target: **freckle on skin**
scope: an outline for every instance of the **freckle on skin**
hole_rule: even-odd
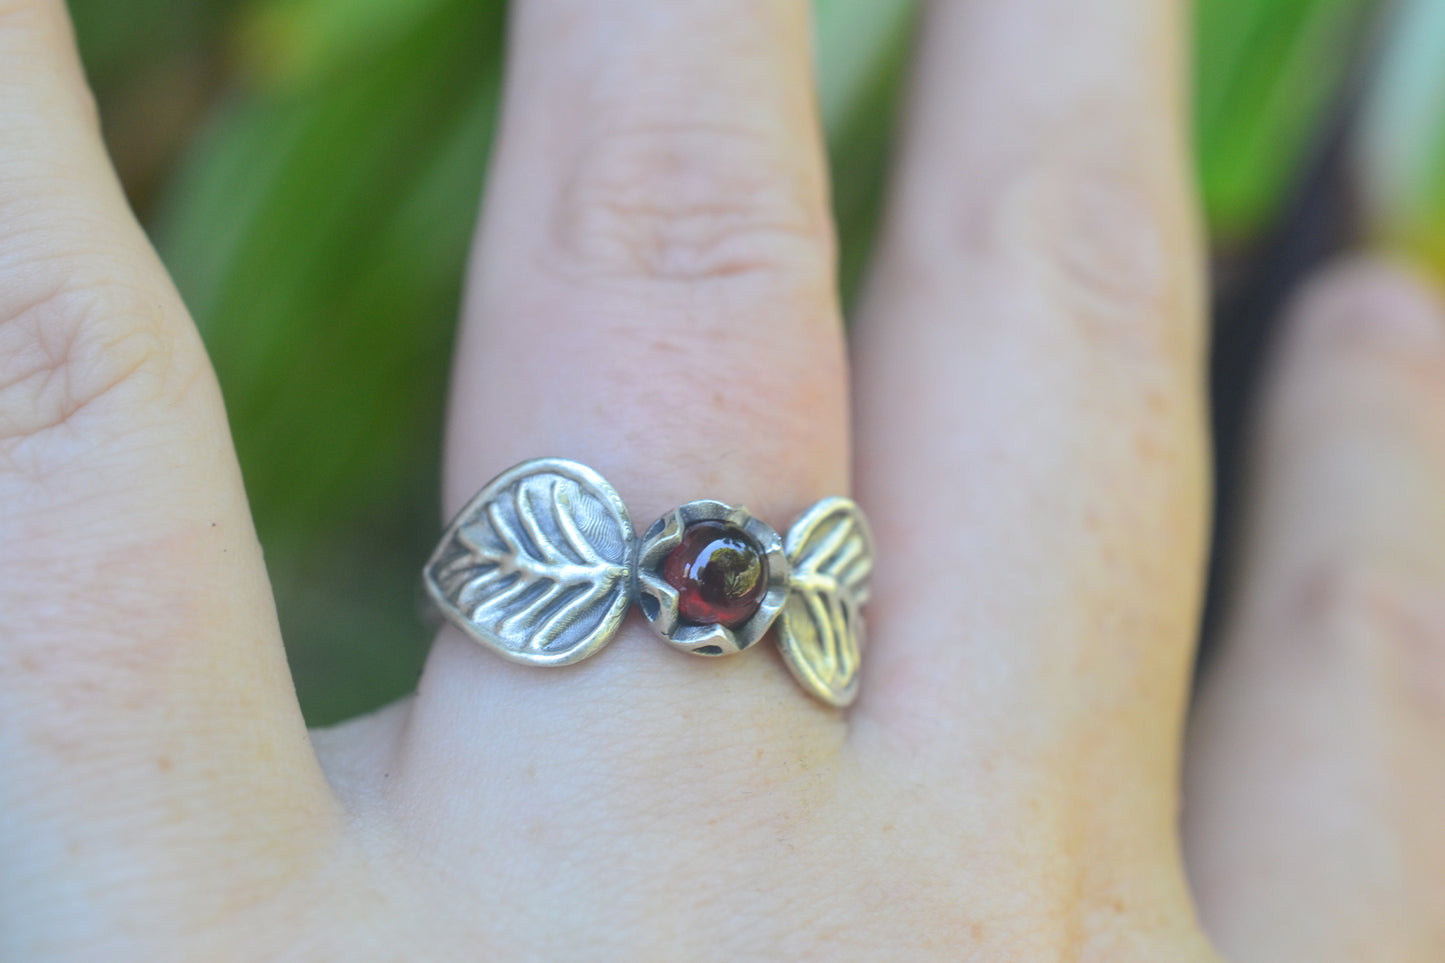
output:
[[[166,756],[160,756],[157,760],[156,764],[159,771],[164,772],[168,772],[173,769],[174,764],[170,757]]]
[[[1163,449],[1157,442],[1151,432],[1136,432],[1134,439],[1134,449],[1142,461],[1150,462],[1157,461]]]

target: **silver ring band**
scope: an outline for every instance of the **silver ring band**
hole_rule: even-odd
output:
[[[474,640],[510,660],[536,666],[566,665],[592,656],[610,642],[634,602],[667,644],[697,656],[720,657],[747,650],[775,626],[780,652],[796,680],[811,695],[832,706],[845,707],[856,698],[865,627],[861,609],[867,600],[873,563],[872,539],[865,516],[852,500],[835,496],[819,501],[794,521],[785,538],[742,508],[715,501],[692,501],[659,518],[639,539],[621,497],[601,475],[586,466],[565,459],[539,459],[519,464],[490,481],[451,521],[423,572],[427,595],[440,613]]]

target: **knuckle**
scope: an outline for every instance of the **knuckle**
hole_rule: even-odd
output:
[[[1303,580],[1295,601],[1294,621],[1305,628],[1303,636],[1315,650],[1321,649],[1350,670],[1350,676],[1385,685],[1390,692],[1408,696],[1440,717],[1445,717],[1445,586],[1380,563],[1349,561],[1320,565]]]
[[[1384,367],[1400,373],[1417,369],[1436,381],[1445,368],[1445,311],[1438,294],[1418,276],[1400,266],[1379,258],[1355,258],[1334,265],[1306,285],[1295,304],[1294,337],[1304,351],[1314,347],[1371,367]]]
[[[1179,330],[1180,305],[1176,269],[1181,248],[1161,207],[1136,180],[1105,169],[1069,166],[1041,169],[1021,178],[1004,196],[1000,213],[1002,240],[1037,279],[1050,302],[1064,311],[1076,324],[1085,344],[1127,349],[1129,353],[1157,356],[1167,351],[1166,336]]]
[[[700,282],[758,275],[798,276],[831,271],[832,228],[821,190],[814,192],[767,138],[739,128],[689,123],[609,130],[589,141],[566,173],[552,222],[553,245],[566,270],[585,276],[655,282]]]
[[[1351,259],[1329,269],[1307,283],[1294,300],[1277,363],[1268,416],[1275,432],[1306,439],[1334,438],[1343,430],[1363,431],[1438,452],[1445,439],[1445,314],[1435,293],[1410,273],[1379,259]]]
[[[0,302],[0,443],[8,447],[68,428],[78,428],[92,413],[151,399],[163,392],[173,363],[170,341],[165,332],[163,304],[155,295],[113,277],[96,280],[36,278],[34,282],[15,286]]]
[[[966,261],[978,264],[1011,289],[1007,300],[1030,299],[1030,316],[1046,319],[1050,336],[1062,335],[1090,354],[1101,352],[1151,364],[1166,362],[1171,370],[1193,353],[1202,327],[1202,292],[1195,265],[1201,261],[1186,203],[1169,201],[1173,193],[1158,189],[1141,171],[1112,162],[1069,157],[1022,165],[990,185],[966,191],[952,217],[952,251]]]

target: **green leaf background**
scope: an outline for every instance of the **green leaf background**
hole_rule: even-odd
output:
[[[310,722],[324,724],[379,705],[413,686],[430,638],[417,610],[416,576],[438,530],[437,473],[446,375],[463,267],[496,117],[506,11],[499,0],[71,0],[78,32],[121,174],[197,319],[218,371],[279,606],[299,695]],[[1445,266],[1445,7],[1434,0],[1405,0],[1388,8],[1369,0],[1199,0],[1195,8],[1195,151],[1212,242],[1220,252],[1248,252],[1272,227],[1351,85],[1368,84],[1355,152],[1375,240]],[[892,130],[918,8],[914,0],[815,0],[818,80],[831,160],[845,294],[855,287],[875,234]]]

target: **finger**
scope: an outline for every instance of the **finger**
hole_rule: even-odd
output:
[[[866,665],[869,708],[903,726],[948,728],[959,718],[1044,711],[1053,726],[1072,727],[1082,712],[1108,707],[1108,734],[1136,733],[1162,763],[1181,707],[1200,580],[1204,494],[1201,416],[1200,258],[1185,173],[1180,104],[1179,5],[1114,1],[1083,6],[1058,0],[935,3],[925,29],[909,131],[878,265],[871,279],[857,333],[858,489],[873,513],[881,558],[873,603],[875,642]]]
[[[1182,134],[1182,3],[973,0],[933,3],[924,26],[908,129],[879,256],[864,301],[855,343],[858,498],[873,514],[879,557],[863,688],[863,712],[899,733],[939,771],[980,779],[979,761],[1006,747],[1011,778],[1030,783],[1030,798],[1055,799],[1099,863],[1172,850],[1174,769],[1204,557],[1205,482],[1202,417],[1201,261]],[[1018,796],[996,781],[973,792],[1017,813]],[[1100,793],[1104,785],[1129,785],[1129,793]]]
[[[1404,272],[1380,263],[1360,262],[1333,271],[1303,298],[1283,349],[1256,450],[1255,500],[1227,638],[1205,682],[1191,731],[1185,821],[1188,862],[1205,920],[1222,950],[1235,960],[1435,960],[1445,955],[1445,768],[1445,466],[1445,317],[1437,298]]]
[[[200,843],[222,838],[232,841],[221,862],[241,861],[306,814],[292,804],[323,792],[290,687],[267,587],[214,380],[195,330],[126,206],[103,150],[61,2],[54,0],[0,1],[0,718],[0,934],[28,933],[42,920],[64,929],[94,892],[59,886],[59,875],[96,882],[137,878],[195,847],[196,858],[215,859]],[[198,894],[247,883],[213,861]]]
[[[743,505],[779,530],[814,499],[847,490],[847,440],[841,331],[833,290],[832,254],[821,146],[810,79],[807,5],[799,0],[691,0],[679,3],[638,0],[602,6],[577,0],[527,0],[515,6],[506,104],[456,360],[445,486],[449,512],[503,468],[528,458],[555,454],[586,463],[604,475],[624,498],[638,530],[685,501],[708,497]],[[668,650],[635,615],[605,651],[573,667],[547,670],[511,666],[449,632],[439,637],[423,677],[409,746],[429,758],[445,758],[478,732],[495,731],[520,702],[543,721],[535,743],[626,726],[630,739],[692,738],[674,725],[680,706],[743,713],[767,704],[762,720],[811,708],[771,653],[760,651],[708,662]]]

